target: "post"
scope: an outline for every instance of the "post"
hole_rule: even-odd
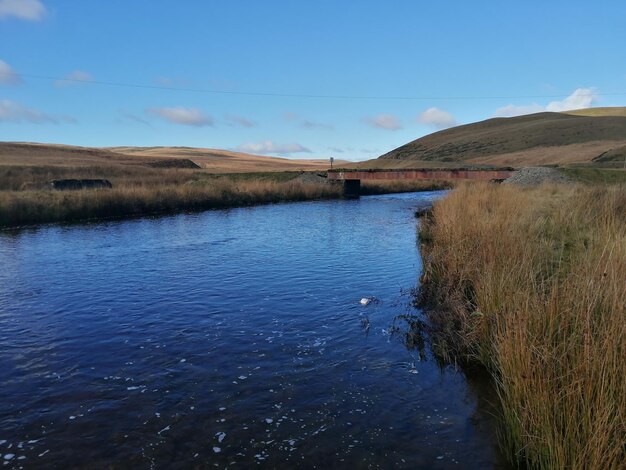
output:
[[[333,165],[334,159],[333,157],[330,157],[330,167],[331,171],[333,169]]]

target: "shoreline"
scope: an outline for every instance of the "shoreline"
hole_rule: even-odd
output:
[[[325,182],[315,183],[294,181],[222,180],[220,185],[184,185],[156,187],[150,192],[141,191],[144,188],[132,188],[65,191],[0,191],[0,231],[21,230],[52,224],[96,223],[100,221],[133,219],[155,216],[165,216],[183,213],[197,213],[209,210],[221,210],[262,205],[336,199],[343,199],[341,186]],[[419,182],[419,184],[399,185],[374,184],[364,185],[363,196],[370,195],[442,190],[451,188],[449,184],[441,182]]]
[[[500,446],[513,464],[541,468],[617,468],[625,459],[623,422],[626,416],[626,387],[623,381],[626,292],[622,289],[626,278],[626,185],[605,186],[551,185],[533,188],[473,184],[460,187],[435,204],[432,212],[424,217],[419,227],[419,243],[425,264],[416,300],[428,319],[433,351],[444,362],[460,364],[462,368],[480,367],[488,372],[497,391],[502,412],[500,427]]]

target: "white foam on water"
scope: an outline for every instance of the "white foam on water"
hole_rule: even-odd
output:
[[[0,440],[0,445],[2,445],[6,443],[8,441],[6,440]]]
[[[274,420],[270,418],[266,418],[265,421],[266,423],[271,424],[273,421]]]
[[[157,433],[159,434],[159,435],[164,432],[170,430],[170,426],[169,425],[167,426]]]
[[[220,432],[216,433],[216,435],[217,438],[219,443],[221,443],[224,439],[226,437],[226,433],[224,432]]]
[[[9,454],[4,455],[4,459],[6,460],[10,460],[14,458],[15,456],[15,454],[13,454],[9,453]]]
[[[70,421],[71,420],[75,420],[76,418],[76,416],[72,415],[73,416],[69,416]]]
[[[214,454],[215,453],[219,453],[221,452],[221,448],[219,447],[213,447]]]
[[[242,375],[238,377],[239,380],[243,380],[247,379],[247,376]]]
[[[41,457],[45,456],[49,451],[50,453],[49,449],[47,450],[37,456]]]

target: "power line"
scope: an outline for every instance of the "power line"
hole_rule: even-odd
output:
[[[417,101],[431,101],[444,100],[448,101],[461,100],[486,100],[505,99],[562,98],[570,96],[570,94],[490,96],[402,96],[346,95],[305,94],[243,91],[234,91],[199,88],[177,87],[116,82],[45,76],[41,75],[21,74],[13,72],[0,72],[0,75],[24,77],[34,79],[108,86],[119,87],[158,90],[214,94],[268,97],[319,99],[364,100],[394,100]],[[588,93],[581,93],[577,96],[619,96],[626,95],[626,92],[597,93],[590,92]]]

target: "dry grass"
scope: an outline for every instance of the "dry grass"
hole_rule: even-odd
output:
[[[303,183],[295,181],[278,182],[270,181],[233,181],[227,178],[220,178],[182,184],[138,185],[125,185],[117,186],[112,189],[69,191],[64,192],[50,191],[0,191],[0,227],[9,227],[50,222],[59,222],[165,213],[180,211],[190,211],[268,203],[339,197],[341,193],[341,187],[336,185]]]
[[[117,147],[113,148],[81,147],[65,145],[11,142],[0,142],[0,165],[27,166],[65,166],[76,167],[111,166],[126,167],[130,165],[145,165],[154,161],[175,159],[191,160],[203,168],[214,173],[229,173],[238,172],[324,170],[329,166],[328,160],[315,160],[293,159],[254,155],[217,149],[182,147]],[[338,160],[337,166],[347,162]]]
[[[436,327],[435,343],[440,354],[462,361],[479,362],[491,371],[497,384],[503,412],[502,442],[516,461],[542,468],[622,468],[626,458],[626,278],[626,186],[600,187],[544,187],[537,189],[521,189],[507,185],[472,184],[461,187],[436,204],[431,217],[425,220],[420,233],[425,243],[425,284],[422,293],[425,299],[438,304],[441,308],[429,314]]]
[[[388,181],[383,180],[379,181],[362,181],[361,190],[361,195],[396,193],[409,192],[428,191],[446,189],[452,188],[454,184],[448,181],[424,180],[390,180]]]

